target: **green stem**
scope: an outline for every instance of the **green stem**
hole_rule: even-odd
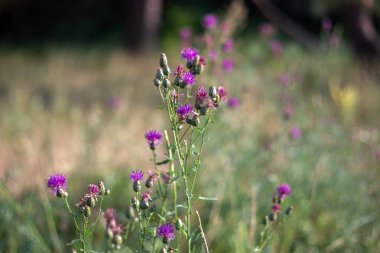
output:
[[[89,235],[88,246],[86,247],[90,248],[90,244],[92,239],[93,239],[93,234],[96,226],[98,222],[99,218],[101,215],[102,210],[102,206],[104,198],[102,195],[100,198],[99,210],[96,218],[93,224],[91,225],[92,227],[91,231]]]

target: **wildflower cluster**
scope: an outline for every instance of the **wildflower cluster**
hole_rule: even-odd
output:
[[[103,181],[101,181],[97,184],[89,184],[87,188],[87,192],[84,193],[76,205],[77,209],[77,212],[74,212],[68,200],[69,195],[67,192],[67,181],[66,177],[62,174],[52,174],[47,180],[47,187],[51,189],[52,194],[64,200],[67,209],[73,219],[77,233],[79,234],[79,238],[77,240],[73,240],[72,244],[75,242],[80,242],[80,250],[84,252],[89,252],[91,246],[91,242],[94,230],[97,224],[100,215],[102,211],[102,205],[104,197],[110,194],[110,190],[105,188]],[[98,211],[96,216],[92,215],[92,211],[93,211],[98,203]]]
[[[110,241],[112,249],[115,250],[120,250],[123,243],[123,237],[125,233],[125,225],[121,224],[116,221],[116,210],[112,208],[108,208],[103,214],[103,216],[106,220],[106,238]]]

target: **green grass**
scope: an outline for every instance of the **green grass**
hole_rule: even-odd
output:
[[[238,96],[243,104],[235,110],[223,108],[214,121],[203,159],[200,181],[195,194],[217,198],[217,201],[197,201],[196,208],[200,212],[210,248],[214,253],[231,252],[252,252],[263,228],[262,219],[270,210],[272,196],[277,185],[286,181],[293,187],[293,193],[285,202],[295,206],[294,213],[280,226],[276,226],[265,252],[378,252],[380,248],[379,185],[380,174],[378,170],[380,162],[374,155],[380,147],[379,117],[380,95],[379,78],[357,64],[345,48],[327,51],[306,52],[294,45],[288,43],[281,58],[272,58],[259,41],[248,41],[240,44],[246,53],[234,55],[238,59],[236,69],[232,74],[221,77],[230,94]],[[23,54],[18,51],[4,51],[0,53],[0,173],[2,180],[0,191],[0,252],[69,252],[65,244],[73,239],[74,230],[61,202],[50,196],[44,186],[45,180],[50,173],[59,171],[69,175],[69,194],[78,197],[88,184],[103,179],[112,192],[104,206],[116,208],[123,215],[131,195],[128,173],[133,169],[148,169],[150,154],[142,137],[146,129],[167,127],[163,112],[154,109],[160,101],[152,83],[159,53],[149,57],[133,58],[116,49],[99,51],[92,49],[80,51],[68,49],[52,49],[40,55]],[[348,112],[346,103],[332,98],[330,90],[333,79],[342,85],[356,88],[357,101]],[[285,90],[292,98],[295,115],[288,121],[282,120],[280,96]],[[290,88],[281,87],[276,80],[285,71],[297,77]],[[95,246],[103,249],[104,221],[96,232]],[[123,100],[119,109],[108,108],[106,102],[113,95]],[[302,128],[302,137],[297,141],[289,137],[289,129],[294,126]],[[168,59],[179,59],[172,52]],[[178,62],[169,60],[173,69]]]

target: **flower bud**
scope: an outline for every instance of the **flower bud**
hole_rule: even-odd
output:
[[[204,68],[205,67],[201,64],[196,65],[193,69],[193,74],[198,75],[199,75],[203,72]]]
[[[163,71],[164,75],[168,76],[169,74],[170,76],[171,71],[169,67],[168,66],[164,66],[166,67],[163,67]]]
[[[291,215],[294,209],[294,206],[290,206],[286,209],[285,214],[287,215]]]
[[[99,195],[105,195],[106,189],[105,190],[105,186],[103,182],[104,181],[100,181],[98,184],[99,190]]]
[[[269,218],[270,221],[275,221],[277,219],[277,215],[274,213],[270,213]]]
[[[219,95],[216,95],[212,98],[214,106],[217,107],[219,106],[221,99]]]
[[[156,87],[159,87],[161,85],[161,81],[157,79],[154,79],[153,82]]]
[[[130,203],[132,206],[132,207],[136,208],[139,204],[139,200],[135,197],[132,197]]]
[[[153,185],[153,181],[151,177],[150,177],[146,180],[145,185],[147,188],[151,188]]]
[[[174,253],[174,249],[173,248],[169,248],[168,251],[168,253]]]
[[[141,189],[141,184],[139,180],[137,182],[136,180],[133,184],[133,189],[136,193],[140,191]]]
[[[114,235],[114,234],[111,228],[108,228],[106,231],[106,236],[105,234],[106,238],[107,239],[112,239]]]
[[[161,81],[164,79],[164,74],[162,69],[157,69],[156,78],[157,79]]]
[[[149,208],[149,202],[144,200],[141,201],[139,207],[140,205],[140,209],[145,210]]]
[[[266,225],[265,226],[269,224],[269,217],[267,216],[265,216],[262,223],[264,224],[262,225]]]
[[[281,202],[282,202],[280,197],[278,195],[274,195],[272,199],[272,202],[275,204],[281,204]]]
[[[165,236],[162,238],[162,241],[164,244],[168,244],[169,243],[169,239]]]
[[[175,227],[178,231],[179,230],[183,227],[183,223],[181,219],[177,218],[175,222]]]
[[[170,85],[171,84],[169,79],[166,78],[162,81],[162,85],[165,87],[163,88],[168,88]]]
[[[199,55],[196,55],[193,60],[192,63],[193,66],[195,66],[199,65],[200,57]]]
[[[106,189],[105,193],[106,197],[108,194],[109,196],[111,192],[110,189]]]
[[[188,69],[192,69],[193,67],[193,66],[192,62],[188,61],[186,65],[186,66]]]
[[[88,207],[94,207],[96,203],[95,198],[93,197],[89,197],[88,199],[87,197],[86,204]]]
[[[132,206],[128,206],[126,212],[126,217],[129,219],[135,220],[137,219],[135,211]]]
[[[161,68],[163,68],[168,65],[168,63],[166,55],[163,53],[162,53],[160,57],[160,59],[159,64]]]
[[[168,253],[167,249],[166,248],[162,248],[160,251],[160,253]]]
[[[208,111],[208,108],[206,107],[202,107],[199,111],[200,115],[206,115]]]
[[[57,190],[57,192],[56,196],[60,198],[67,198],[68,196],[68,194],[64,189],[60,188]]]
[[[112,240],[114,244],[118,245],[122,245],[123,241],[123,239],[121,235],[118,234],[114,236],[113,240]]]
[[[209,89],[209,95],[212,99],[213,98],[218,94],[217,91],[216,87],[215,86],[211,86]]]
[[[83,210],[83,214],[85,217],[89,217],[91,215],[91,211],[90,207],[86,206],[85,206]]]

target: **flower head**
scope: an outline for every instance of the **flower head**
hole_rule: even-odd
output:
[[[220,86],[217,88],[218,95],[220,96],[221,101],[225,102],[227,99],[227,91],[224,87]]]
[[[174,226],[171,224],[165,224],[158,227],[157,228],[157,235],[162,238],[167,240],[168,241],[173,240],[175,237],[174,230],[175,232]]]
[[[67,187],[67,181],[66,177],[62,174],[53,174],[48,178],[47,182],[47,186],[52,189],[51,190],[52,193],[57,196],[58,191],[61,189],[65,191],[66,191]]]
[[[116,219],[116,210],[112,208],[108,208],[103,214],[103,215],[107,222],[107,224],[111,222],[111,221]]]
[[[282,200],[287,196],[291,194],[292,191],[290,186],[287,184],[282,184],[277,187],[277,194],[280,198]]]
[[[283,48],[283,44],[279,41],[277,40],[272,40],[269,45],[271,49],[273,55],[275,56],[279,56],[282,52]]]
[[[160,131],[156,130],[147,130],[145,134],[145,138],[148,144],[152,150],[154,150],[156,146],[160,144],[162,137],[162,133]]]
[[[208,92],[204,86],[201,86],[201,88],[200,86],[196,92],[196,99],[200,101],[201,101],[205,100],[208,96]]]
[[[266,37],[271,35],[274,34],[276,29],[275,28],[271,23],[262,23],[259,28],[261,36]]]
[[[203,26],[207,29],[211,29],[216,27],[218,22],[218,20],[216,16],[211,14],[208,14],[203,17]]]
[[[191,37],[192,33],[190,28],[188,27],[182,27],[179,32],[180,36],[183,42],[184,41],[188,41]]]
[[[294,127],[290,129],[290,134],[293,139],[299,139],[301,136],[301,129],[297,127]]]
[[[280,213],[281,212],[281,208],[280,204],[276,203],[275,202],[272,206],[272,213],[275,214]]]
[[[134,182],[136,182],[142,180],[144,175],[142,171],[138,170],[134,170],[136,171],[132,171],[130,174],[130,180]]]
[[[182,50],[181,53],[182,58],[186,59],[189,62],[193,61],[193,60],[198,54],[198,50],[197,50],[193,48],[186,48]]]
[[[88,195],[90,196],[94,196],[98,195],[100,190],[98,185],[93,184],[89,184],[88,187]]]
[[[194,85],[195,80],[195,76],[190,72],[185,71],[182,75],[181,78],[185,84],[189,85],[190,87],[193,83]]]
[[[232,72],[234,68],[234,63],[232,59],[224,59],[222,63],[223,69],[227,72]]]
[[[236,97],[230,97],[228,100],[227,104],[229,108],[230,107],[232,109],[233,109],[237,108],[240,104],[240,100]]]
[[[288,86],[290,84],[291,80],[291,78],[289,74],[285,73],[284,73],[280,75],[278,79],[279,83],[284,86]]]
[[[234,46],[234,42],[232,38],[231,38],[227,40],[226,40],[223,45],[223,51],[227,53],[232,51],[232,50]]]
[[[178,106],[177,111],[177,113],[180,119],[185,119],[192,111],[192,106],[189,104],[184,104],[186,105],[182,105]]]
[[[153,192],[150,190],[145,191],[147,192],[142,193],[141,197],[143,201],[148,202],[150,200],[152,200],[151,196],[149,195]]]

